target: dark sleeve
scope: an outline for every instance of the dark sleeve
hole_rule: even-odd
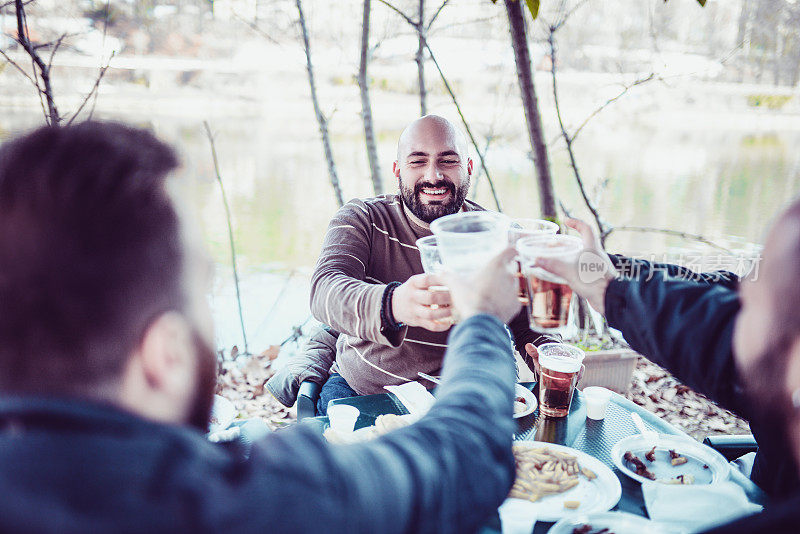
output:
[[[679,265],[673,264],[653,262],[614,254],[609,254],[610,259],[619,272],[621,277],[628,278],[636,278],[642,276],[648,277],[653,273],[661,273],[664,281],[686,281],[709,285],[719,285],[736,291],[738,284],[738,276],[731,272],[722,270],[700,273]]]
[[[727,408],[748,419],[747,404],[743,402],[734,360],[732,343],[734,323],[740,306],[737,293],[724,285],[668,280],[663,271],[652,271],[635,278],[618,278],[609,284],[605,298],[606,317],[610,326],[619,329],[632,348],[654,362],[666,368],[691,387],[707,395]]]
[[[529,325],[528,314],[524,306],[519,314],[510,322],[508,326],[512,335],[514,346],[530,370],[535,371],[533,360],[529,356],[525,348],[526,343],[531,343],[537,347],[544,343],[557,342],[563,341],[560,336],[556,334],[546,334],[532,330]]]
[[[512,417],[514,372],[508,335],[502,322],[488,316],[476,316],[455,327],[450,335],[437,401],[427,415],[414,425],[394,431],[372,442],[348,446],[327,446],[322,437],[300,423],[296,429],[277,432],[255,446],[250,456],[244,507],[255,508],[259,501],[269,501],[257,512],[265,517],[277,510],[271,530],[301,532],[459,533],[477,531],[505,498],[513,481],[514,465],[511,444],[515,426]]]

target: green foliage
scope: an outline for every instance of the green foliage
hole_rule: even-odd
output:
[[[780,110],[792,99],[792,95],[778,95],[756,94],[748,95],[747,100],[748,106],[753,107],[765,107],[771,110]]]
[[[540,0],[525,0],[527,6],[531,14],[533,19],[537,18],[540,6]],[[496,4],[498,0],[492,0],[493,3]],[[518,1],[514,0],[512,1]]]

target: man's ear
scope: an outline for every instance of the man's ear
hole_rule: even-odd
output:
[[[468,158],[467,163],[467,174],[471,177],[473,170],[473,162],[472,158]]]
[[[191,331],[187,322],[179,313],[169,312],[158,317],[147,329],[135,356],[139,359],[142,371],[149,387],[156,389],[163,389],[181,375],[186,372],[191,354]]]
[[[396,159],[393,163],[393,173],[398,179],[400,176],[400,166],[398,161]]]

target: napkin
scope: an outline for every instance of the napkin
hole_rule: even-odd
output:
[[[502,534],[531,534],[537,520],[537,507],[535,503],[519,499],[506,499],[498,510],[501,522],[501,528]]]
[[[398,386],[384,386],[384,388],[394,394],[411,414],[422,416],[431,408],[435,401],[434,396],[429,392],[418,382],[411,381]]]
[[[657,482],[647,482],[642,485],[642,491],[649,516],[653,520],[682,527],[691,532],[703,530],[761,511],[762,507],[750,502],[741,486],[729,481],[706,485],[670,485]]]

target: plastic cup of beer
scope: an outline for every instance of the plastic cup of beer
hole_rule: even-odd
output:
[[[421,262],[424,273],[442,273],[443,267],[438,245],[437,237],[432,235],[418,239],[416,245],[420,253]],[[435,292],[449,292],[448,287],[439,285],[429,286],[428,291]],[[455,318],[451,316],[447,321],[451,323],[455,323]],[[434,304],[430,306],[433,309],[438,309],[438,305]]]
[[[509,242],[513,245],[520,239],[524,237],[534,237],[552,235],[557,234],[560,228],[555,222],[542,219],[536,219],[516,218],[511,221],[509,232]]]
[[[509,243],[514,246],[522,237],[537,237],[557,234],[559,230],[559,226],[554,222],[542,219],[532,219],[518,218],[512,220],[509,232]],[[519,279],[518,299],[522,305],[527,305],[529,302],[527,284],[521,270],[521,266],[518,261],[518,270],[517,275]]]
[[[522,274],[525,279],[528,300],[526,304],[531,330],[549,333],[558,333],[569,323],[573,292],[565,280],[534,265],[539,258],[553,258],[565,261],[575,261],[583,248],[582,240],[577,237],[558,234],[534,237],[525,237],[516,242]]]
[[[539,412],[546,417],[564,417],[568,415],[575,387],[582,373],[585,354],[582,350],[570,345],[558,343],[547,343],[538,347],[540,369],[539,378]]]
[[[337,434],[345,434],[353,432],[356,422],[360,412],[356,407],[345,404],[333,404],[328,407],[327,413],[329,420],[330,426]]]
[[[589,386],[582,390],[586,406],[586,414],[587,418],[595,420],[600,420],[604,419],[611,397],[612,391],[606,388],[597,386]]]
[[[436,237],[440,254],[444,268],[460,275],[471,275],[481,269],[492,259],[508,246],[508,231],[510,224],[510,219],[502,214],[482,211],[464,212],[442,217],[432,222],[430,226],[431,230]]]

